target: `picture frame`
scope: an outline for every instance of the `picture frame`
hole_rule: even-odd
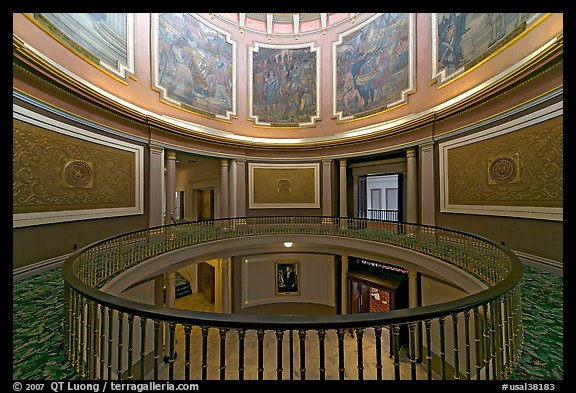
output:
[[[289,261],[291,262],[279,262],[275,263],[275,292],[277,296],[290,295],[300,295],[300,275],[299,262]]]
[[[280,164],[272,163],[256,163],[248,162],[249,199],[248,204],[250,209],[320,208],[320,163],[284,163]]]

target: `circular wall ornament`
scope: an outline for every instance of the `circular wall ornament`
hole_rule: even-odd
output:
[[[88,188],[92,186],[93,173],[91,167],[85,162],[75,160],[77,161],[72,161],[67,164],[64,170],[64,176],[69,185],[79,188]]]
[[[517,175],[517,168],[516,164],[513,159],[507,158],[499,158],[494,161],[490,166],[489,171],[489,175],[492,181],[498,184],[509,183],[515,179]]]

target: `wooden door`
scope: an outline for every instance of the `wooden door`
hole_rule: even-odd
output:
[[[215,295],[215,269],[212,265],[203,262],[198,265],[199,287],[199,291],[204,294],[205,300],[211,303],[214,303]]]

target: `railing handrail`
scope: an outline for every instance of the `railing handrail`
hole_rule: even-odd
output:
[[[301,217],[297,216],[284,216],[280,217],[243,217],[201,221],[157,226],[110,237],[79,249],[68,258],[62,267],[62,276],[66,283],[80,293],[102,305],[143,317],[172,322],[220,327],[281,328],[297,329],[302,328],[339,328],[402,324],[446,316],[469,310],[493,301],[503,296],[519,284],[523,273],[523,266],[516,255],[506,248],[489,239],[477,235],[445,228],[402,222],[328,216]],[[495,285],[477,293],[447,302],[414,308],[394,310],[384,313],[373,313],[338,315],[258,315],[228,314],[172,309],[133,301],[109,294],[85,283],[74,273],[73,264],[82,254],[98,246],[134,234],[143,234],[189,224],[214,223],[229,221],[238,222],[271,218],[282,219],[298,218],[315,219],[319,225],[326,220],[353,222],[375,222],[401,226],[412,226],[416,228],[427,228],[462,235],[488,244],[506,255],[510,263],[510,268],[507,276]],[[337,236],[362,240],[356,237],[346,235],[346,230],[337,235],[333,234],[319,233],[323,236]],[[228,238],[216,238],[207,241],[223,240]],[[182,247],[194,246],[189,244]]]

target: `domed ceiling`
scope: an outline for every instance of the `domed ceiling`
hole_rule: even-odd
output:
[[[236,25],[240,31],[246,30],[256,33],[265,34],[268,38],[286,36],[291,36],[297,39],[301,35],[323,32],[324,34],[330,28],[341,24],[346,21],[355,22],[358,13],[216,13],[210,15]]]
[[[155,13],[37,13],[33,14],[14,14],[14,39],[17,50],[46,73],[75,87],[121,112],[126,112],[176,131],[241,145],[292,146],[331,146],[342,142],[369,140],[421,127],[466,105],[556,49],[562,41],[554,40],[562,31],[562,14],[520,13],[493,14],[485,13]]]

